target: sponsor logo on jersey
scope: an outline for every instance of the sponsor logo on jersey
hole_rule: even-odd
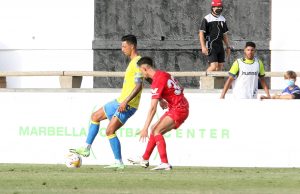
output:
[[[151,89],[151,92],[153,96],[156,95],[158,95],[157,90],[158,92],[158,88],[153,88],[155,89]]]
[[[242,71],[242,75],[258,75],[258,72],[248,72]]]

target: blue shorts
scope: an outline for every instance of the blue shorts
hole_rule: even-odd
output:
[[[111,120],[113,116],[117,117],[122,124],[125,124],[128,119],[135,113],[137,109],[132,107],[128,105],[127,104],[126,111],[122,112],[119,112],[118,110],[120,103],[116,101],[118,100],[114,100],[105,104],[103,108],[107,118],[110,120]]]

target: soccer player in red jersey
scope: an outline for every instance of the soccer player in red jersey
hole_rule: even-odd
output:
[[[142,57],[137,63],[144,77],[145,78],[149,78],[152,80],[151,87],[151,92],[152,96],[151,105],[147,117],[146,121],[143,128],[140,132],[140,140],[145,141],[148,136],[148,129],[154,116],[156,113],[158,102],[163,109],[168,109],[160,119],[151,127],[151,131],[148,143],[145,152],[143,156],[136,159],[128,159],[131,163],[135,164],[139,164],[144,167],[149,167],[149,158],[156,145],[161,159],[161,164],[151,170],[171,170],[171,165],[169,164],[166,149],[166,143],[163,135],[169,131],[173,129],[177,129],[187,118],[189,114],[189,104],[183,93],[183,89],[175,79],[169,73],[159,70],[155,69],[152,59],[148,57]]]

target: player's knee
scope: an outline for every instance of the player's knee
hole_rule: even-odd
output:
[[[154,136],[160,134],[161,132],[155,125],[150,128],[152,128],[151,132]]]
[[[151,130],[151,134],[156,135],[160,133],[160,130],[156,127],[158,126],[154,124],[150,127]]]
[[[217,64],[215,63],[211,63],[209,66],[208,70],[212,71],[216,71],[217,69]]]
[[[161,132],[159,130],[155,130],[152,132],[154,136],[161,134]]]
[[[96,114],[97,113],[93,113],[91,116],[91,120],[95,122],[100,122],[97,120],[99,120]]]
[[[106,131],[106,136],[110,136],[114,134],[114,131],[109,128],[107,128]]]

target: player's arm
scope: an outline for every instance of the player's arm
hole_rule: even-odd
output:
[[[208,55],[208,48],[206,47],[206,43],[204,33],[203,31],[199,31],[199,36],[201,47],[202,53],[206,55]]]
[[[230,48],[228,33],[227,32],[223,34],[223,42],[225,43],[226,49],[225,47],[226,53],[226,55],[228,59],[231,53],[231,46]]]
[[[274,95],[273,94],[272,99],[287,99],[285,100],[295,99],[295,96],[292,94],[286,94],[284,95]]]
[[[167,109],[168,107],[168,103],[165,99],[161,98],[159,100],[160,107],[163,109]]]
[[[267,96],[265,97],[270,98],[271,98],[268,87],[265,80],[264,75],[265,77],[265,71],[263,62],[260,60],[259,61],[259,66],[260,64],[259,71],[259,77],[261,84],[261,85],[265,92]]]
[[[266,95],[267,99],[271,98],[268,87],[264,78],[265,77],[260,77],[260,79],[261,85],[265,92],[267,96]]]
[[[226,47],[226,49],[229,49],[230,51],[230,47],[228,33],[227,32],[223,34],[223,41]]]
[[[208,48],[206,46],[206,41],[204,33],[206,32],[207,28],[207,20],[204,18],[201,23],[199,31],[199,37],[201,50],[203,54],[208,55]]]
[[[224,99],[227,92],[230,87],[231,87],[232,83],[235,79],[236,78],[239,71],[239,66],[237,60],[236,60],[231,67],[230,71],[229,72],[229,76],[226,82],[222,91],[221,96],[221,97],[219,98]]]
[[[119,106],[118,110],[119,112],[123,112],[126,111],[126,107],[129,102],[141,91],[143,87],[143,82],[141,78],[137,83],[136,81],[136,85],[135,87],[130,94]]]
[[[159,101],[159,99],[152,99],[151,102],[150,108],[148,112],[147,118],[145,122],[144,126],[140,133],[140,140],[142,140],[144,142],[148,136],[148,129],[157,110],[157,106]]]
[[[230,51],[229,37],[228,35],[229,29],[228,31],[227,23],[225,22],[222,30],[223,34],[223,41],[225,44],[227,50],[227,47]]]
[[[229,76],[226,82],[222,91],[221,96],[221,97],[219,98],[224,99],[226,94],[228,90],[232,84],[233,80],[234,82],[234,77],[233,76]]]

